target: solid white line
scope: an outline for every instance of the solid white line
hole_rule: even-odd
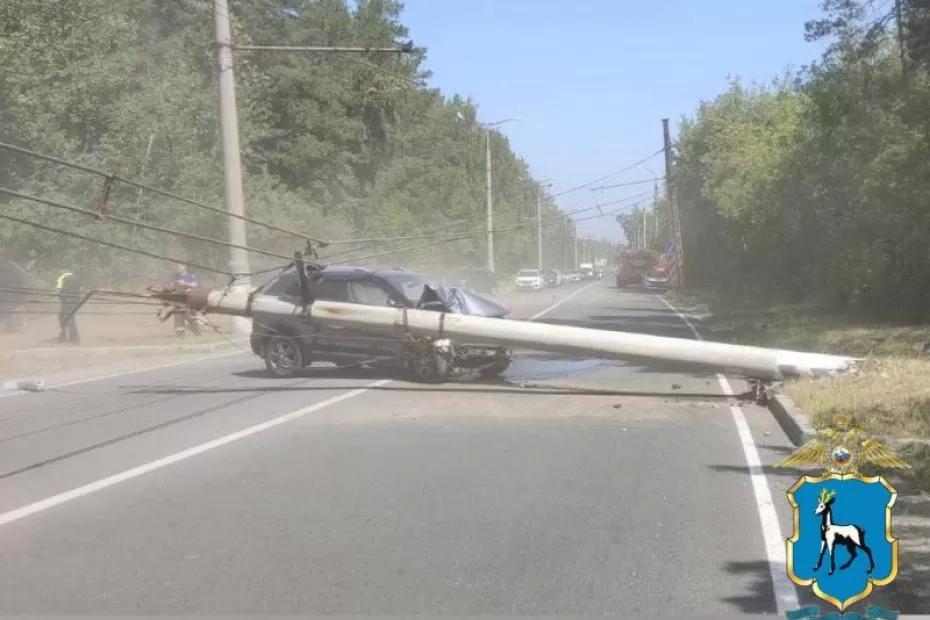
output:
[[[75,499],[82,497],[179,462],[200,454],[245,438],[297,419],[319,410],[359,395],[371,389],[391,382],[391,380],[378,380],[367,385],[241,430],[113,475],[4,513],[0,514],[0,525],[4,525],[46,510]]]
[[[200,362],[219,359],[245,353],[245,351],[233,351],[225,353],[192,359],[172,362],[102,375],[64,382],[46,386],[43,390],[48,390],[80,384],[98,381],[151,371]],[[23,390],[16,390],[8,393],[0,393],[0,398],[33,393]],[[14,388],[16,382],[12,382]]]
[[[781,614],[799,607],[797,592],[787,576],[785,540],[780,527],[776,510],[757,448],[746,420],[745,414],[740,406],[731,404],[730,409],[750,473],[750,478],[756,501],[756,506],[762,529],[763,538],[778,611]],[[687,325],[698,340],[704,340],[689,319],[663,297],[656,296]],[[733,397],[734,393],[726,377],[718,373],[716,377],[723,393]]]
[[[531,321],[541,317],[560,306],[575,296],[598,283],[599,281],[596,280],[583,287],[575,291],[538,313],[529,318]]]

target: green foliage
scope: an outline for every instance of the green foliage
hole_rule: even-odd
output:
[[[926,240],[930,234],[930,160],[927,155],[930,144],[930,79],[925,68],[916,64],[902,68],[896,36],[888,29],[889,15],[866,18],[863,6],[852,0],[826,0],[827,18],[807,25],[809,36],[830,36],[836,39],[821,64],[811,67],[793,80],[783,79],[767,87],[746,88],[735,81],[727,91],[683,121],[676,160],[676,189],[681,206],[689,285],[710,287],[725,299],[734,297],[789,301],[805,300],[891,318],[912,318],[926,315],[930,261]]]
[[[482,230],[485,211],[485,135],[472,102],[456,97],[449,99],[422,84],[428,76],[420,67],[426,50],[407,55],[236,52],[237,100],[248,215],[326,239],[411,235],[448,226],[448,235]],[[223,192],[216,76],[211,46],[213,24],[212,3],[198,0],[136,0],[126,1],[8,0],[0,5],[0,139],[132,178],[221,207]],[[231,3],[234,41],[241,44],[342,45],[388,46],[407,33],[399,18],[401,4],[392,0],[261,0]],[[0,245],[44,276],[63,265],[78,266],[101,282],[161,279],[172,266],[4,222],[0,228]],[[224,269],[226,250],[61,212],[0,196],[2,212]],[[103,188],[100,178],[0,150],[0,185],[94,209]],[[224,240],[227,223],[223,216],[118,185],[110,196],[110,209],[123,215]],[[502,134],[492,131],[496,229],[530,223],[535,213],[535,183]],[[530,227],[495,235],[498,271],[513,270],[535,259],[535,230]],[[484,262],[485,236],[478,235],[425,252],[431,268]],[[249,244],[287,254],[301,248],[298,240],[250,225]],[[342,259],[405,246],[412,242],[361,244]],[[545,243],[564,247],[561,225],[547,226]],[[412,252],[382,259],[390,265],[413,261],[419,256]],[[272,267],[275,260],[254,256],[253,269]],[[323,253],[346,252],[347,246],[334,246]],[[547,200],[543,217],[557,213]]]

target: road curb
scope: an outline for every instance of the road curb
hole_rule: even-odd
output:
[[[218,353],[248,349],[248,337],[229,341],[203,344],[143,345],[107,347],[46,347],[6,351],[0,351],[0,361],[13,362],[27,360],[71,359],[79,357],[85,360],[120,355],[131,355],[142,357],[170,354],[187,355]],[[0,392],[19,390],[23,381],[36,381],[36,377],[21,377],[19,378],[0,378]]]
[[[41,347],[0,352],[0,359],[14,360],[19,359],[43,359],[69,357],[82,357],[98,355],[129,354],[197,353],[206,353],[217,352],[234,349],[248,344],[248,337],[227,342],[219,342],[207,344],[136,345],[122,346],[87,347]]]
[[[810,416],[798,408],[786,394],[775,394],[769,401],[769,409],[777,420],[788,437],[795,446],[800,446],[811,438],[815,432],[811,423]]]

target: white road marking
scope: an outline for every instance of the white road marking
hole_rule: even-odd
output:
[[[779,614],[796,609],[800,606],[795,588],[788,578],[786,567],[786,540],[782,533],[776,510],[768,483],[764,473],[758,451],[747,422],[744,411],[737,405],[731,405],[730,409],[750,472],[750,478],[756,500],[756,507],[760,519],[768,563]],[[687,325],[698,340],[704,339],[689,319],[663,297],[656,296]],[[718,372],[716,376],[723,394],[733,397],[734,393],[726,377]]]
[[[172,362],[102,375],[96,376],[49,385],[44,387],[44,390],[53,390],[57,388],[98,381],[145,372],[200,362],[224,358],[245,353],[245,351],[234,351],[225,353],[193,359]],[[23,390],[16,390],[6,393],[0,393],[0,398],[31,393]],[[12,387],[15,388],[17,382],[11,381]]]
[[[538,313],[527,319],[531,321],[541,317],[557,308],[572,298],[577,295],[598,283],[600,281],[596,280],[583,287],[575,291]]]
[[[81,497],[85,496],[187,459],[292,421],[322,409],[362,394],[373,388],[390,383],[392,380],[378,380],[363,387],[335,396],[314,404],[218,438],[87,484],[4,513],[0,513],[0,526],[13,522]]]

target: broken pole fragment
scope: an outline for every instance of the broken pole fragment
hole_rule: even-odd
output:
[[[791,377],[841,373],[855,369],[859,360],[847,357],[669,337],[550,324],[510,319],[483,317],[416,309],[385,307],[316,300],[306,308],[271,296],[241,292],[200,288],[189,290],[185,301],[192,310],[240,316],[251,316],[255,311],[286,316],[303,316],[307,319],[348,326],[380,327],[397,338],[410,336],[478,345],[493,345],[599,358],[642,362],[648,364],[664,363],[765,381],[773,381]],[[180,301],[178,293],[160,296],[167,301]]]

